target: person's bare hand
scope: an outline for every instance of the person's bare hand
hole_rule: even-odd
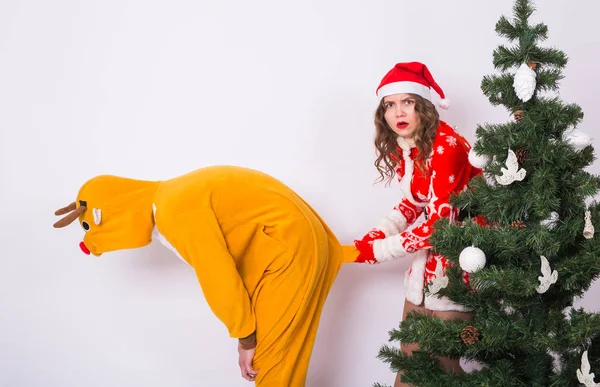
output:
[[[243,378],[249,381],[255,381],[258,370],[253,370],[253,358],[255,353],[255,349],[244,350],[241,346],[238,342],[239,364],[241,372]]]

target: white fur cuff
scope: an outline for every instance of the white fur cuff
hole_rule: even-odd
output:
[[[378,262],[382,262],[391,260],[396,259],[402,257],[406,255],[406,251],[402,245],[402,238],[398,235],[392,235],[394,236],[387,237],[383,239],[378,239],[373,242],[373,251],[374,255]]]
[[[401,232],[405,231],[408,225],[407,220],[403,213],[397,210],[393,210],[388,216],[395,224],[400,232]]]
[[[379,223],[377,227],[379,230],[383,231],[386,236],[396,235],[402,232],[406,229],[407,225],[407,221],[403,214],[396,210],[394,210],[387,216],[382,218]]]
[[[387,217],[383,217],[380,221],[376,228],[380,230],[387,236],[398,234],[399,232],[395,224],[392,220]]]

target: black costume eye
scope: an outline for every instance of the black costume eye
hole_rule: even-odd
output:
[[[87,232],[90,228],[89,224],[85,221],[82,221],[82,225],[83,229]]]

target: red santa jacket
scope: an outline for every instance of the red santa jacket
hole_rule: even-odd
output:
[[[377,227],[373,229],[361,240],[355,241],[355,245],[360,252],[357,262],[378,263],[403,257],[408,253],[413,253],[413,261],[405,279],[405,290],[408,300],[418,305],[422,301],[424,284],[439,278],[447,264],[446,260],[438,254],[429,254],[431,247],[429,237],[433,232],[435,222],[442,217],[452,218],[458,215],[458,209],[452,208],[449,202],[450,196],[467,188],[468,183],[473,177],[482,173],[481,169],[473,167],[467,159],[471,146],[468,141],[445,122],[440,121],[432,150],[425,163],[425,170],[419,169],[415,162],[418,155],[418,148],[410,146],[402,137],[398,137],[399,152],[401,156],[396,162],[396,172],[399,182],[402,199],[387,216],[383,217]],[[424,210],[427,214],[426,219],[410,229],[406,229],[415,223]],[[450,310],[445,305],[441,310]]]

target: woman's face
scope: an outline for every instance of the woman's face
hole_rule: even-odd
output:
[[[390,128],[397,134],[408,140],[412,139],[416,131],[420,124],[420,120],[415,110],[415,100],[410,94],[402,93],[384,97],[383,104],[385,110],[384,117]]]

